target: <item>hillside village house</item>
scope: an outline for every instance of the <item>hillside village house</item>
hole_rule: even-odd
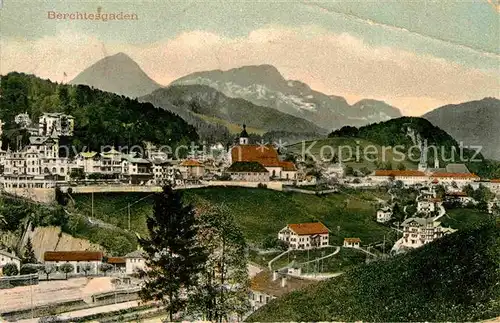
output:
[[[122,177],[128,180],[129,184],[144,184],[153,178],[153,172],[151,167],[151,163],[147,160],[141,157],[137,157],[135,153],[131,154],[122,154],[121,168],[121,173]]]
[[[417,212],[419,213],[430,214],[436,211],[440,204],[441,204],[441,200],[437,198],[430,198],[426,197],[428,198],[423,198],[418,200],[417,203]]]
[[[329,245],[329,229],[325,225],[320,222],[314,223],[289,224],[278,232],[278,239],[286,242],[291,249],[305,250],[310,249],[324,247]]]
[[[249,140],[245,125],[244,128],[240,136],[239,145],[232,147],[230,151],[230,163],[239,162],[256,162],[262,165],[269,172],[270,180],[297,180],[297,170],[294,163],[286,161],[280,161],[277,150],[271,145],[257,145],[249,144]]]
[[[258,182],[269,182],[269,173],[266,168],[257,162],[235,162],[224,172],[230,176],[231,180],[235,181]]]
[[[344,238],[344,240],[343,247],[350,248],[360,248],[360,244],[361,242],[360,238]]]
[[[125,267],[125,271],[127,275],[130,275],[135,273],[139,270],[143,270],[146,266],[143,250],[136,250],[134,251],[129,253],[124,257],[126,262]]]
[[[44,264],[50,264],[54,265],[59,266],[65,263],[69,263],[73,265],[74,269],[73,273],[75,274],[82,273],[80,266],[87,264],[90,264],[91,269],[87,274],[97,274],[99,270],[99,266],[103,260],[103,252],[99,251],[46,251],[43,258]]]
[[[116,272],[125,272],[126,270],[126,258],[122,257],[108,257],[106,261],[106,263],[107,263],[113,266],[113,271]]]
[[[438,184],[447,185],[451,185],[456,184],[460,188],[462,188],[469,184],[480,180],[480,177],[472,173],[459,173],[439,172],[435,172],[430,177],[433,182],[437,181]]]
[[[424,172],[415,170],[376,170],[373,175],[370,176],[371,180],[377,183],[388,182],[393,181],[391,180],[398,181],[402,181],[406,185],[424,184],[428,179]]]
[[[393,213],[390,207],[384,207],[386,208],[379,209],[377,212],[377,222],[382,223],[388,222],[391,218]]]
[[[187,159],[180,163],[180,171],[184,179],[198,179],[204,176],[204,168],[203,164],[196,160],[192,159]]]
[[[314,281],[299,278],[276,272],[271,272],[267,270],[263,270],[251,279],[250,288],[250,304],[253,312],[269,302],[273,299],[278,298],[286,294],[314,283]]]
[[[18,270],[20,269],[20,265],[21,261],[20,258],[13,254],[4,250],[0,250],[0,273],[3,266],[4,266],[9,263],[13,263],[17,266]]]
[[[411,248],[417,248],[434,240],[442,237],[443,235],[451,233],[457,231],[453,229],[441,227],[440,222],[434,220],[429,218],[408,218],[402,223],[403,231],[403,236],[401,246]]]
[[[454,202],[459,203],[463,205],[466,205],[470,203],[474,203],[476,202],[473,198],[468,196],[465,192],[459,191],[454,191],[450,192],[446,192],[444,199],[448,202]]]

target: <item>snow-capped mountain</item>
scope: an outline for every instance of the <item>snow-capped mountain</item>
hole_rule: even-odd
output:
[[[351,106],[343,97],[335,96],[329,96],[313,90],[305,83],[293,80],[286,80],[274,66],[268,65],[259,65],[255,66],[246,66],[225,71],[218,70],[194,73],[175,80],[171,85],[192,85],[196,84],[209,86],[232,98],[241,98],[261,106],[267,106],[288,114],[308,120],[323,128],[330,129],[340,128],[345,125],[359,126],[375,122],[383,121],[402,116],[399,110],[383,102],[374,100],[363,100]]]

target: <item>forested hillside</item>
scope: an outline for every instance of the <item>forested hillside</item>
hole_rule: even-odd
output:
[[[429,147],[433,146],[437,148],[438,156],[441,166],[445,166],[448,163],[465,163],[468,167],[470,171],[475,173],[482,177],[489,178],[496,178],[500,177],[500,163],[498,162],[486,159],[481,154],[477,154],[474,150],[464,147],[463,152],[461,153],[458,142],[446,132],[423,118],[409,117],[403,117],[383,122],[372,124],[359,128],[346,126],[329,134],[330,139],[339,137],[364,139],[385,147],[395,147],[400,145],[405,148],[398,151],[403,151],[408,154],[411,146],[416,146],[411,152],[414,158],[420,155],[418,148],[423,140],[426,140],[429,148],[428,159],[428,165],[434,165],[434,149]],[[453,149],[455,151],[452,156]]]
[[[489,222],[478,228],[459,231],[406,254],[354,268],[343,275],[289,294],[268,304],[249,317],[249,321],[271,322],[282,321],[364,321],[377,322],[432,321],[478,321],[500,316],[500,226]]]
[[[157,144],[168,144],[175,148],[177,145],[186,144],[198,139],[195,128],[189,125],[178,116],[170,112],[155,108],[151,103],[140,103],[136,100],[91,88],[83,85],[69,85],[59,84],[30,75],[19,73],[10,73],[1,78],[0,119],[5,122],[3,139],[4,147],[15,147],[18,135],[24,135],[26,140],[26,132],[18,128],[13,119],[17,114],[27,112],[35,123],[40,115],[44,112],[61,112],[73,115],[75,119],[75,128],[74,135],[70,142],[78,151],[84,147],[88,149],[97,150],[106,145],[124,146],[131,145],[142,145],[145,141]]]

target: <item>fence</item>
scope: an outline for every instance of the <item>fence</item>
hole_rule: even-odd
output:
[[[13,287],[22,286],[37,285],[39,281],[39,279],[38,274],[27,274],[27,275],[5,276],[0,277],[0,289],[13,288]]]

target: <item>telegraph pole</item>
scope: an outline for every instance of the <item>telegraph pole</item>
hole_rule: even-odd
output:
[[[383,257],[385,257],[385,235],[384,233],[383,247]]]

